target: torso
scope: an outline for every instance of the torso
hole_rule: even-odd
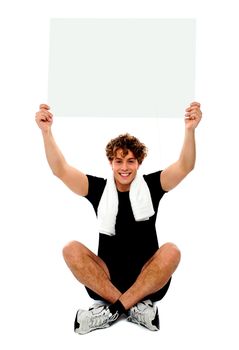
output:
[[[143,266],[156,251],[158,248],[157,234],[155,225],[158,207],[160,200],[165,192],[162,189],[160,183],[160,172],[155,173],[144,176],[145,180],[148,185],[150,191],[155,213],[149,220],[136,222],[134,218],[129,198],[129,192],[118,192],[119,203],[118,212],[116,220],[116,233],[113,237],[100,233],[99,240],[98,255],[104,260],[110,271],[112,281],[120,290],[127,289],[132,283],[138,275]],[[86,198],[92,203],[96,213],[100,199],[106,183],[106,180],[88,175],[89,183],[89,193]]]

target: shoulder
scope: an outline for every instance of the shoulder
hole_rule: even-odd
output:
[[[101,184],[105,183],[104,184],[106,183],[106,179],[102,177],[94,176],[95,175],[86,174],[87,177],[89,182],[92,183],[97,184]]]
[[[148,185],[157,185],[155,186],[161,185],[161,180],[160,182],[162,170],[158,170],[160,171],[153,172],[148,174],[144,174],[143,176],[145,180]]]
[[[99,177],[87,174],[86,175],[88,179],[89,185],[88,194],[84,197],[86,198],[91,202],[95,200],[98,201],[102,194],[106,184],[106,179]]]
[[[151,192],[152,191],[156,191],[162,193],[160,194],[164,194],[166,191],[163,190],[161,183],[161,176],[162,170],[157,170],[159,171],[154,172],[144,175],[143,176]]]

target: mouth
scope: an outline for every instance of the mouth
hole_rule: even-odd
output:
[[[118,174],[120,175],[120,176],[124,178],[126,178],[130,176],[132,174],[130,173],[124,173],[122,172]]]

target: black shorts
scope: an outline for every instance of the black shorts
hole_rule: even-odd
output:
[[[166,294],[169,288],[171,281],[171,277],[169,280],[164,287],[163,287],[158,291],[154,293],[144,297],[143,300],[145,300],[149,299],[153,302],[160,301]],[[103,298],[96,293],[90,289],[86,287],[86,289],[90,297],[95,300],[101,300],[107,302]]]
[[[104,261],[109,271],[112,284],[122,293],[126,292],[134,283],[141,272],[144,265],[154,254],[158,248],[158,243],[155,235],[150,236],[149,231],[146,237],[138,232],[138,236],[132,241],[129,240],[127,236],[125,240],[118,236],[113,237],[106,235],[100,234],[100,237],[98,253],[99,257]],[[171,281],[171,277],[166,285],[157,292],[143,298],[145,300],[149,299],[153,301],[159,301],[164,297],[169,287]],[[90,297],[96,300],[104,300],[100,296],[88,288],[86,288]],[[131,236],[132,238],[132,231]]]

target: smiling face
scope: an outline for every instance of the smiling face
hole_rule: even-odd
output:
[[[138,160],[137,160],[132,152],[129,149],[127,155],[124,156],[122,149],[118,149],[114,158],[111,162],[111,164],[117,189],[121,192],[124,192],[129,191],[131,182],[133,181],[137,173],[139,166]]]

